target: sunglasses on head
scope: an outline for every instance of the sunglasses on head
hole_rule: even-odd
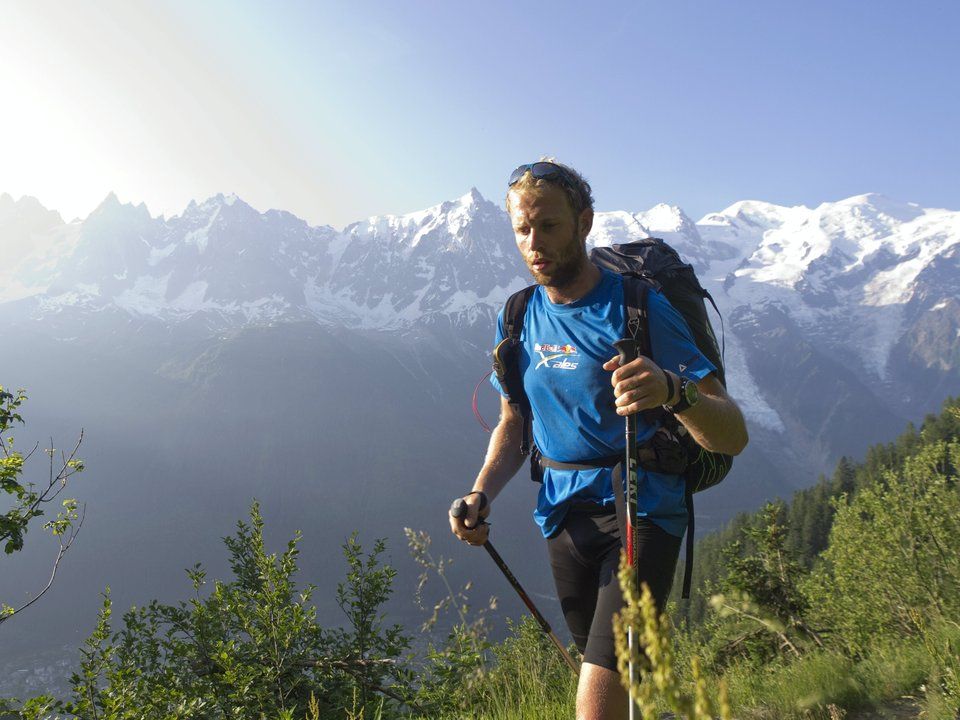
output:
[[[574,185],[573,180],[568,171],[552,162],[542,161],[538,162],[521,165],[515,169],[511,175],[507,187],[511,187],[515,184],[529,171],[535,179],[558,180],[572,186]]]

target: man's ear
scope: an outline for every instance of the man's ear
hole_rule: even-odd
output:
[[[594,217],[594,211],[590,208],[585,208],[581,213],[578,219],[578,232],[581,240],[585,239],[591,231]]]

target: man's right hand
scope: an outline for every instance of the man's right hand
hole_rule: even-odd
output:
[[[490,515],[490,503],[482,503],[483,496],[478,493],[471,493],[462,497],[467,512],[461,517],[454,517],[451,512],[449,519],[452,532],[463,541],[473,545],[482,545],[486,542],[489,531],[489,525],[481,521]]]

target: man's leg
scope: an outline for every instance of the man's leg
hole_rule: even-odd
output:
[[[623,600],[617,577],[621,547],[617,519],[613,512],[580,513],[571,511],[563,523],[562,531],[547,541],[555,583],[566,622],[580,651],[584,656],[577,693],[577,720],[625,720],[630,698],[620,683],[617,671],[611,617],[622,608]],[[670,590],[682,539],[669,535],[649,520],[641,519],[638,523],[639,578],[651,586],[658,609],[662,609]]]
[[[576,720],[625,720],[628,716],[629,696],[621,684],[619,675],[616,671],[585,661],[581,666],[576,703]]]
[[[548,541],[552,570],[565,620],[579,649],[584,655],[578,685],[576,715],[578,720],[626,720],[629,699],[620,682],[613,653],[612,627],[608,616],[604,629],[597,626],[596,614],[611,615],[623,604],[616,578],[616,564],[619,558],[620,544],[616,518],[612,508],[606,511],[599,509],[595,511],[571,511],[563,523],[562,531]],[[609,635],[609,643],[595,636],[598,629],[600,634]],[[609,644],[608,653],[601,649]],[[597,598],[601,594],[606,594],[606,598]]]
[[[599,585],[594,616],[590,630],[578,687],[577,706],[577,720],[623,720],[628,717],[629,699],[627,691],[622,687],[617,670],[612,624],[612,616],[623,608],[623,599],[617,576],[620,554],[619,535],[615,516],[612,521],[608,518],[598,518],[597,531],[603,535],[616,537],[617,541],[604,555],[599,576]],[[647,519],[640,519],[638,523],[638,573],[640,581],[650,585],[658,612],[662,611],[670,591],[682,540],[669,534]]]
[[[583,543],[583,526],[591,522],[572,510],[565,519],[559,532],[547,540],[548,551],[557,594],[566,624],[580,653],[584,654],[594,614],[597,598],[599,563],[589,555],[589,547]]]

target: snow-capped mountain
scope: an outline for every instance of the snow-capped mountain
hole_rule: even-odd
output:
[[[216,326],[309,319],[324,323],[362,328],[398,329],[436,313],[455,314],[499,305],[507,294],[522,286],[521,269],[505,214],[473,189],[461,198],[410,215],[376,217],[349,225],[340,233],[329,227],[311,227],[289,213],[273,210],[260,214],[237,197],[217,195],[198,205],[192,201],[183,213],[168,220],[151,218],[145,207],[120,204],[112,193],[85,221],[45,228],[43,251],[15,258],[1,272],[0,302],[33,297],[41,313],[63,306],[118,307],[134,315],[150,315],[175,322],[202,312]],[[30,225],[28,238],[20,228],[35,211],[32,197],[15,203],[5,195],[6,214],[0,214],[0,238],[15,233],[18,247],[34,240],[41,231]]]
[[[508,219],[502,210],[472,190],[458,199],[407,215],[375,217],[347,226],[341,234],[331,258],[331,274],[312,289],[310,307],[320,319],[332,311],[343,321],[365,328],[400,328],[437,313],[452,315],[498,307],[506,296],[524,286],[521,262],[515,250]]]
[[[336,234],[332,228],[314,228],[289,213],[272,210],[261,214],[234,196],[218,195],[198,205],[192,201],[182,214],[167,220],[151,217],[144,205],[121,204],[112,193],[83,221],[65,226],[59,242],[48,243],[41,263],[34,263],[32,255],[6,271],[8,278],[19,281],[6,284],[5,295],[36,298],[40,315],[68,306],[100,309],[109,305],[133,315],[148,315],[175,322],[199,313],[218,318],[218,325],[236,325],[282,317],[293,320],[307,317],[305,293],[308,285],[329,270],[325,254]]]
[[[812,208],[785,208],[758,202],[740,202],[721,212],[708,215],[697,226],[706,241],[724,241],[742,248],[742,255],[732,262],[712,264],[708,270],[712,282],[722,279],[722,296],[727,307],[759,307],[766,303],[779,303],[809,336],[866,377],[885,384],[897,380],[890,367],[912,327],[927,324],[926,313],[954,312],[954,324],[960,278],[957,254],[960,243],[960,212],[924,208],[871,193]],[[940,367],[957,369],[957,339],[940,346]]]
[[[31,296],[44,296],[47,305],[109,302],[129,312],[181,318],[195,312],[217,311],[233,322],[245,323],[306,317],[369,328],[395,328],[433,313],[456,313],[477,305],[499,306],[508,293],[527,280],[504,211],[473,190],[462,197],[409,215],[374,217],[337,231],[330,227],[312,227],[289,213],[273,210],[261,214],[235,196],[216,195],[168,220],[151,217],[144,205],[121,204],[113,193],[85,220],[67,224],[32,198],[0,197],[0,249],[4,254],[0,302]],[[960,213],[944,210],[928,210],[875,195],[863,195],[809,209],[744,200],[694,223],[677,207],[660,204],[645,212],[598,212],[589,242],[598,246],[656,235],[670,242],[714,288],[719,281],[733,305],[776,299],[787,300],[808,322],[814,309],[905,306],[916,298],[928,309],[948,299],[922,272],[953,257],[960,235]],[[882,372],[883,361],[874,358],[873,365]]]
[[[214,331],[268,323],[307,321],[330,327],[409,333],[439,324],[474,338],[473,347],[482,347],[504,298],[529,282],[503,209],[472,190],[461,197],[408,215],[373,217],[342,229],[312,227],[291,214],[275,210],[260,213],[235,196],[217,195],[166,220],[152,217],[144,205],[121,204],[112,193],[87,219],[68,224],[30,198],[0,197],[0,247],[10,259],[0,271],[0,315],[39,319],[61,311],[107,310],[175,325],[188,320]],[[597,212],[589,243],[604,245],[655,235],[668,240],[695,268],[721,309],[730,386],[755,425],[776,434],[792,433],[795,426],[817,426],[804,450],[827,461],[851,429],[829,427],[837,399],[808,386],[800,398],[789,376],[764,379],[771,364],[770,347],[787,338],[783,351],[820,359],[811,371],[821,385],[842,382],[834,391],[878,412],[881,425],[917,415],[956,386],[960,359],[960,214],[869,194],[807,208],[744,200],[694,222],[678,207],[660,204],[644,212]]]

